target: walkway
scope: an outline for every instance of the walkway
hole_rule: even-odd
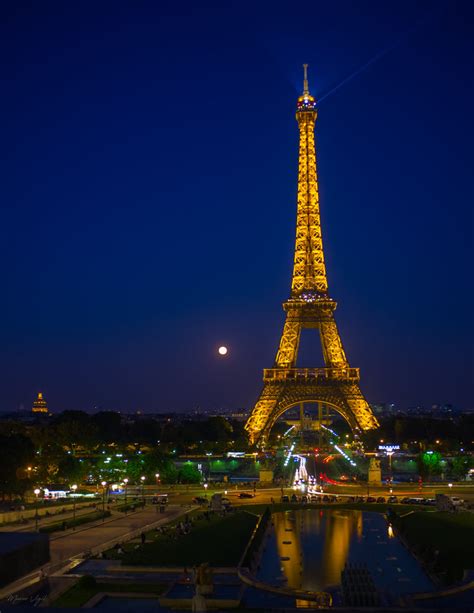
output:
[[[50,542],[51,563],[43,567],[48,575],[55,574],[60,575],[77,564],[85,552],[93,550],[94,555],[111,547],[117,542],[125,542],[134,538],[142,531],[150,530],[156,526],[167,523],[189,511],[189,507],[180,505],[169,505],[163,513],[159,513],[159,507],[154,505],[130,514],[115,513],[111,518],[79,527],[74,531],[68,530],[57,535],[52,535]],[[40,568],[26,576],[0,590],[0,600],[25,588],[36,583],[40,580]]]

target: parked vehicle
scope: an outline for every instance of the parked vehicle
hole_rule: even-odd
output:
[[[398,497],[393,495],[388,498],[388,503],[393,504],[398,502]]]
[[[254,496],[255,495],[247,492],[242,492],[237,496],[241,499],[253,498]]]
[[[385,503],[385,497],[381,496],[377,498],[377,503]]]
[[[374,497],[370,496],[368,496],[366,500],[367,503],[373,503],[377,501],[378,500]]]
[[[158,494],[152,497],[152,504],[160,504],[158,505],[168,504],[168,494]]]
[[[289,496],[287,495],[283,495],[281,498],[281,502],[284,503],[289,503],[290,501]]]
[[[207,498],[201,496],[197,496],[193,498],[193,502],[196,504],[198,504],[202,505],[207,503],[208,502]]]

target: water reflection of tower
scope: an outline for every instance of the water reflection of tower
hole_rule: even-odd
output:
[[[321,585],[326,586],[340,583],[340,576],[348,557],[351,537],[356,533],[360,541],[362,534],[362,512],[353,510],[347,511],[334,509],[325,514],[324,539],[324,545],[322,555],[322,562],[323,560],[321,579],[322,577]]]
[[[294,512],[279,513],[273,514],[273,520],[278,553],[280,560],[280,566],[282,569],[282,574],[286,577],[288,587],[295,589],[301,588],[303,562],[300,538],[300,527],[297,523],[302,510],[298,514]]]
[[[363,524],[361,511],[330,509],[314,509],[282,514],[278,513],[273,516],[278,555],[280,556],[280,566],[290,588],[317,591],[325,590],[329,586],[339,584],[341,572],[348,558],[351,540],[355,535],[361,541]]]

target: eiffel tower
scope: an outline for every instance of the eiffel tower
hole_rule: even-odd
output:
[[[293,272],[290,298],[283,303],[286,319],[273,368],[264,370],[262,392],[245,425],[251,443],[264,448],[273,424],[288,409],[303,402],[321,403],[334,409],[346,419],[355,433],[378,428],[378,423],[359,387],[359,369],[349,366],[334,318],[337,303],[329,296],[322,241],[315,151],[314,130],[317,116],[316,101],[308,90],[307,67],[305,63],[303,93],[297,100],[296,118],[299,126],[299,156],[296,237]],[[311,328],[319,330],[325,368],[297,368],[296,364],[302,328]]]

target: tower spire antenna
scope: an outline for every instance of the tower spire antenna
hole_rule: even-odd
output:
[[[305,95],[309,94],[308,80],[307,76],[307,72],[308,64],[303,64],[304,74],[304,84],[303,95]]]

